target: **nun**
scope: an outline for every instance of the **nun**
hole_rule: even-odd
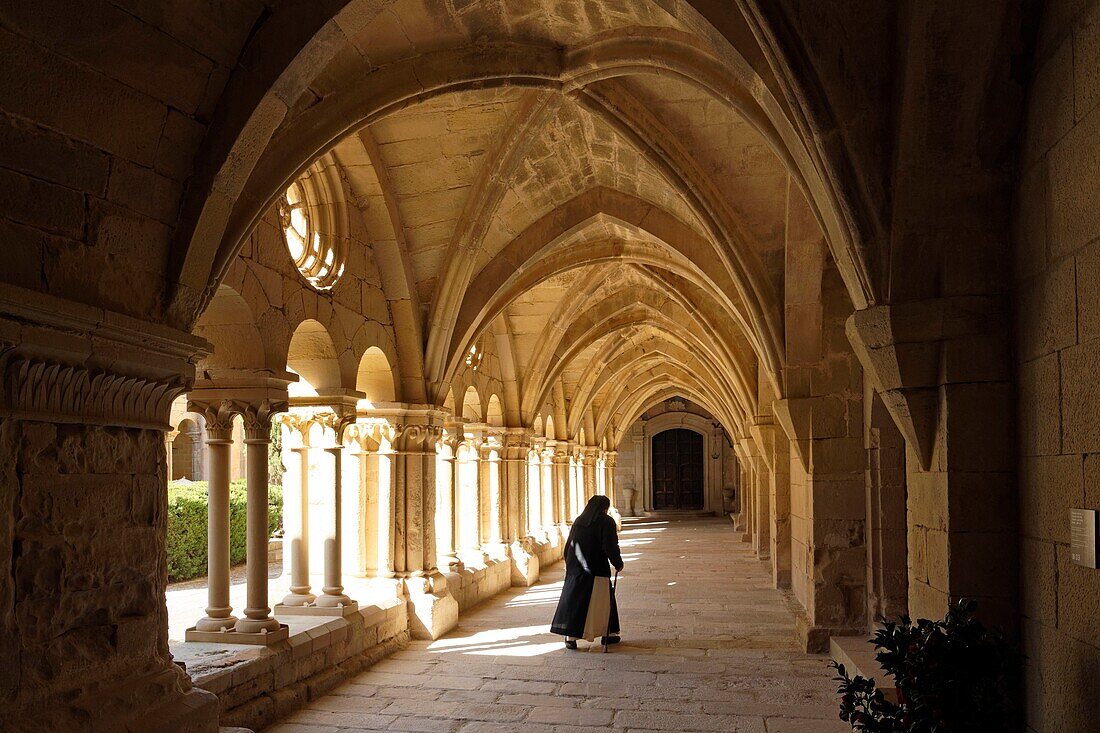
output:
[[[552,622],[551,631],[565,637],[565,648],[577,649],[576,641],[582,638],[590,642],[601,636],[603,644],[614,644],[620,641],[617,609],[610,582],[612,566],[618,572],[624,568],[619,548],[615,521],[608,514],[610,503],[608,496],[591,497],[583,511],[573,523],[565,547],[566,574],[560,599]]]

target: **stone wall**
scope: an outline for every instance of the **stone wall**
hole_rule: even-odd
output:
[[[1100,571],[1077,566],[1069,561],[1069,508],[1074,507],[1100,508],[1100,389],[1096,375],[1100,372],[1100,2],[1050,3],[1040,26],[1021,157],[1015,228],[1016,355],[1019,385],[1020,590],[1023,643],[1027,657],[1027,726],[1034,731],[1088,730],[1096,723],[1095,703],[1100,697]]]

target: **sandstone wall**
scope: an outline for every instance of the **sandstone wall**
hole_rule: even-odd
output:
[[[1024,650],[1027,655],[1027,726],[1034,731],[1092,730],[1096,723],[1095,706],[1100,690],[1100,573],[1069,562],[1069,508],[1074,507],[1100,508],[1100,333],[1100,1],[1049,3],[1040,27],[1021,156],[1015,227],[1016,356],[1019,385],[1019,497],[1021,545],[1020,593]]]

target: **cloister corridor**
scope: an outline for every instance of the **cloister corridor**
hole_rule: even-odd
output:
[[[828,733],[848,729],[836,719],[833,682],[824,656],[799,652],[792,614],[783,593],[771,587],[767,565],[756,559],[726,518],[670,521],[626,518],[619,538],[626,564],[617,595],[623,627],[624,642],[603,655],[599,646],[581,643],[578,651],[565,651],[560,637],[549,633],[549,622],[562,585],[563,563],[549,567],[537,585],[509,590],[463,614],[456,629],[437,641],[415,641],[265,731],[269,733],[334,733],[338,731],[439,731],[469,733],[579,733],[610,729],[618,731],[721,731],[734,733]]]

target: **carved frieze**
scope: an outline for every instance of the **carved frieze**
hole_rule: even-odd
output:
[[[172,401],[186,390],[188,383],[182,376],[163,380],[121,374],[20,355],[12,346],[0,351],[0,413],[13,417],[54,422],[75,422],[163,430],[169,430],[168,420]]]

